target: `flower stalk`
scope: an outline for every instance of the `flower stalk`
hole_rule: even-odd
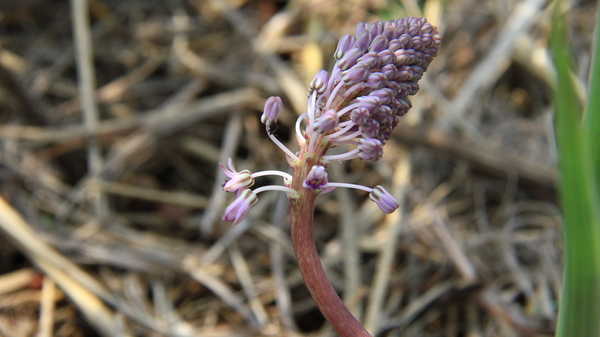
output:
[[[355,36],[347,35],[341,38],[334,55],[337,60],[331,73],[321,69],[310,83],[307,111],[299,117],[295,125],[296,136],[300,149],[295,155],[273,135],[283,104],[279,97],[272,97],[267,100],[261,120],[266,126],[266,131],[275,144],[283,150],[292,169],[292,174],[271,170],[253,173],[247,170],[237,171],[230,160],[227,168],[220,163],[221,169],[228,179],[223,186],[225,192],[236,192],[238,198],[224,211],[223,220],[237,223],[241,222],[257,199],[256,194],[268,190],[282,191],[286,193],[290,202],[291,236],[299,267],[307,288],[324,316],[338,334],[343,337],[363,337],[370,336],[345,306],[328,279],[319,258],[313,235],[313,217],[315,201],[318,194],[329,192],[336,188],[353,188],[369,192],[370,198],[386,213],[392,213],[400,206],[397,200],[381,186],[369,187],[328,181],[326,169],[330,162],[360,159],[366,162],[376,162],[382,158],[384,146],[402,117],[412,107],[408,97],[418,91],[418,82],[437,53],[441,38],[436,28],[428,23],[425,18],[408,18],[392,21],[357,24]],[[284,177],[284,186],[264,186],[251,191],[255,179],[267,175],[275,175]],[[328,150],[338,146],[355,146],[343,154],[327,155]]]

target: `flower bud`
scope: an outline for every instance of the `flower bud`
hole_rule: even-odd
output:
[[[371,43],[372,39],[371,33],[365,30],[366,31],[363,31],[358,35],[356,39],[355,46],[357,48],[362,52],[364,53],[368,48]]]
[[[346,70],[355,65],[359,57],[360,58],[363,54],[363,52],[357,48],[351,48],[351,49],[347,51],[341,59],[337,61],[337,65],[340,69],[341,71]]]
[[[252,190],[248,189],[244,189],[239,191],[238,190],[238,195],[234,202],[227,207],[222,217],[222,221],[233,221],[233,225],[237,225],[244,219],[248,212],[251,206],[252,206],[256,203],[258,199],[256,195]]]
[[[389,214],[395,211],[400,205],[398,201],[388,192],[381,186],[377,185],[371,192],[370,195],[370,199],[374,201],[380,208],[384,212]]]
[[[368,52],[376,52],[378,53],[386,49],[389,42],[385,36],[383,35],[377,35],[373,40],[370,45],[368,50],[370,51]]]
[[[329,74],[326,70],[321,69],[317,73],[309,85],[310,94],[312,94],[312,90],[317,92],[317,94],[321,94],[326,90],[328,79],[329,81]]]
[[[355,108],[357,109],[353,109],[350,115],[352,122],[357,125],[361,125],[365,123],[369,119],[370,115],[370,113],[368,109],[364,108]]]
[[[383,150],[383,146],[382,142],[377,139],[363,139],[365,138],[359,140],[359,145],[356,147],[359,151],[359,158],[367,162],[375,162],[382,158]]]
[[[378,53],[379,61],[380,59],[380,64],[383,66],[390,64],[392,65],[396,62],[396,58],[393,52],[389,49],[385,49]]]
[[[370,32],[373,37],[381,35],[383,31],[383,25],[382,21],[376,21],[370,24],[369,23],[368,29]]]
[[[378,54],[374,52],[370,53],[367,53],[361,57],[359,58],[357,62],[361,64],[365,64],[368,68],[373,69],[379,67],[380,63],[380,60]]]
[[[346,84],[351,85],[355,84],[364,80],[368,76],[369,72],[369,68],[366,64],[359,63],[349,69],[342,72],[342,79]]]
[[[328,183],[328,176],[324,166],[316,165],[311,168],[311,169],[303,183],[303,187],[314,190],[324,188]]]
[[[373,91],[368,95],[370,96],[374,96],[378,98],[381,103],[381,104],[385,105],[389,104],[394,97],[394,92],[389,88],[381,88],[383,89],[378,89]]]
[[[365,82],[368,87],[372,89],[380,89],[386,86],[387,82],[388,82],[387,78],[383,73],[379,72],[374,72],[376,73],[371,73],[367,78]]]
[[[359,108],[363,108],[368,110],[371,113],[377,110],[381,106],[381,102],[379,98],[375,96],[361,96],[356,98],[355,102],[357,103]]]
[[[316,120],[313,126],[314,131],[320,133],[324,133],[333,130],[339,123],[339,118],[335,110],[328,110]]]
[[[280,114],[283,106],[283,104],[280,98],[276,96],[272,96],[267,99],[263,112],[261,116],[261,122],[265,124],[268,127],[275,125]]]
[[[352,48],[355,42],[355,38],[353,36],[349,35],[345,35],[340,38],[340,39],[336,48],[336,50],[334,54],[335,59],[338,60],[342,58],[346,52]]]

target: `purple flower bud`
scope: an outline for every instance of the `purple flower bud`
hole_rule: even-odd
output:
[[[333,130],[339,123],[339,118],[335,110],[328,110],[316,120],[313,126],[314,131],[318,133],[324,133]]]
[[[263,112],[261,116],[261,122],[265,124],[268,128],[276,124],[278,118],[282,110],[283,104],[280,98],[276,96],[272,96],[267,99]]]
[[[421,33],[422,31],[423,35],[427,34],[431,35],[430,34],[434,32],[434,27],[428,22],[427,22],[423,24],[421,28]]]
[[[388,81],[386,76],[383,73],[379,72],[374,72],[376,73],[371,73],[367,78],[365,82],[365,83],[369,88],[374,89],[379,89],[385,87]]]
[[[412,65],[414,66],[410,66],[411,70],[413,74],[412,81],[415,82],[416,82],[421,79],[425,71],[423,67],[416,65]]]
[[[386,21],[384,24],[384,28],[383,35],[386,36],[387,39],[390,40],[397,38],[397,36],[395,24],[393,21]]]
[[[425,48],[425,45],[422,40],[421,37],[417,36],[416,36],[411,39],[412,48],[414,49],[414,50],[422,52]]]
[[[394,64],[387,64],[383,67],[382,67],[381,71],[386,77],[389,81],[395,81],[399,79],[400,74],[398,70]]]
[[[311,82],[309,86],[309,90],[310,90],[312,95],[312,91],[316,91],[318,94],[322,94],[326,89],[328,80],[329,80],[329,74],[326,70],[320,69],[317,73]]]
[[[355,35],[355,36],[359,36],[362,32],[368,30],[368,24],[364,22],[360,22],[356,24]]]
[[[374,96],[361,96],[357,98],[356,98],[355,102],[358,103],[358,107],[361,108],[367,109],[369,112],[373,112],[377,110],[381,106],[381,102],[378,97]]]
[[[369,72],[369,68],[366,64],[358,63],[349,69],[342,72],[342,79],[346,84],[351,85],[355,84],[364,80],[368,76]]]
[[[358,63],[367,65],[370,69],[373,69],[379,67],[380,61],[378,54],[374,52],[370,53],[367,53],[358,59]]]
[[[227,207],[222,217],[222,221],[234,221],[233,225],[239,224],[244,218],[247,214],[251,206],[252,206],[256,203],[258,199],[256,195],[252,190],[248,189],[238,191],[237,197],[234,202]]]
[[[355,108],[357,109],[353,109],[350,116],[353,123],[357,125],[361,125],[365,123],[369,118],[370,117],[370,113],[368,109],[364,108]]]
[[[351,48],[351,49],[347,51],[341,59],[337,61],[337,66],[341,69],[339,70],[344,70],[348,69],[356,64],[357,60],[363,55],[363,52],[357,48]]]
[[[360,130],[364,139],[378,139],[379,137],[380,123],[373,119],[374,118],[369,118],[365,123],[359,126],[359,130]]]
[[[380,60],[381,65],[384,65],[393,64],[396,62],[396,58],[394,53],[391,50],[387,49],[382,50],[384,51],[379,52],[378,56]]]
[[[375,162],[381,159],[383,152],[383,146],[382,142],[377,139],[363,139],[365,138],[359,140],[359,145],[356,147],[359,151],[358,157],[364,161],[369,162]]]
[[[384,212],[388,214],[393,213],[400,205],[398,201],[388,192],[381,186],[377,185],[370,194],[370,199],[374,201],[380,208]]]
[[[390,40],[389,44],[388,49],[389,50],[394,53],[395,52],[399,49],[401,48],[401,46],[397,38],[396,39]]]
[[[368,48],[371,43],[372,39],[371,33],[370,32],[365,30],[366,31],[362,31],[356,38],[355,47],[362,51],[364,53]]]
[[[387,105],[391,101],[394,96],[394,92],[389,88],[381,88],[383,89],[378,89],[373,91],[368,95],[370,96],[374,96],[378,98],[380,100],[381,104]]]
[[[369,52],[376,52],[378,53],[382,51],[387,48],[389,42],[385,36],[383,35],[377,35],[373,40],[370,45],[369,48]]]
[[[412,70],[410,66],[401,66],[403,67],[399,67],[398,70],[397,81],[400,82],[408,81],[412,80],[413,74]]]
[[[391,118],[394,114],[389,106],[385,105],[382,105],[381,108],[370,116],[381,124],[386,124],[390,122]]]
[[[303,187],[314,190],[325,188],[328,183],[328,176],[326,170],[325,172],[325,167],[318,165],[314,165],[311,169],[303,183]]]
[[[383,23],[380,21],[374,21],[376,22],[371,23],[368,28],[372,36],[378,36],[382,34],[383,30]]]
[[[405,115],[412,106],[412,104],[408,98],[402,98],[396,100],[397,105],[396,111],[396,115],[401,116]]]
[[[410,88],[409,93],[409,95],[414,95],[418,92],[419,88],[419,87],[418,83],[412,82],[408,83],[408,84]]]
[[[411,42],[412,36],[408,34],[403,34],[399,36],[398,41],[400,48],[404,49],[408,49],[411,48]]]
[[[354,37],[350,35],[345,35],[340,38],[336,50],[334,54],[335,59],[338,60],[342,58],[346,52],[351,49],[355,41]]]

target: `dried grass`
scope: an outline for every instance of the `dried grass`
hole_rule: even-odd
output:
[[[381,162],[370,166],[358,161],[331,168],[335,180],[390,186],[405,206],[387,217],[361,193],[342,191],[321,196],[316,211],[316,235],[323,262],[333,283],[355,315],[379,336],[552,336],[561,279],[560,216],[555,197],[555,159],[549,85],[554,75],[544,58],[548,14],[544,1],[407,1],[397,2],[339,1],[194,0],[182,1],[104,0],[90,3],[91,43],[86,48],[94,54],[95,101],[79,94],[69,3],[62,1],[22,1],[0,6],[0,178],[1,182],[0,225],[5,235],[0,237],[0,336],[332,336],[305,289],[296,266],[287,229],[285,197],[275,194],[263,194],[244,222],[233,228],[219,218],[230,197],[220,190],[222,178],[216,163],[232,156],[237,166],[253,170],[284,168],[284,156],[269,141],[258,119],[265,97],[280,94],[287,104],[276,135],[293,146],[290,131],[306,100],[306,85],[316,67],[328,68],[337,38],[362,20],[418,14],[419,9],[443,31],[443,45],[407,115]],[[590,32],[577,25],[593,17],[593,5],[572,8],[580,62],[587,65]],[[86,104],[98,107],[85,120],[81,117]],[[100,158],[89,160],[95,146]]]

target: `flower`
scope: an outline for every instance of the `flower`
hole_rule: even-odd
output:
[[[222,221],[233,221],[233,225],[239,224],[244,218],[247,214],[251,206],[252,206],[256,203],[258,199],[256,194],[249,189],[244,189],[238,191],[237,197],[234,202],[227,207],[222,217]]]
[[[245,188],[251,187],[254,183],[254,180],[250,171],[244,170],[237,172],[234,166],[231,158],[228,158],[228,163],[229,169],[225,168],[223,164],[219,163],[221,169],[225,176],[231,179],[227,180],[222,186],[224,191],[229,192],[235,192]]]
[[[370,195],[370,199],[374,201],[380,208],[384,212],[389,214],[395,211],[400,205],[398,201],[388,192],[381,186],[379,185],[372,189]]]
[[[267,129],[271,129],[275,125],[283,107],[283,104],[280,97],[274,96],[268,98],[265,104],[264,110],[261,116],[261,122],[267,126]]]
[[[328,176],[324,166],[316,165],[311,168],[311,169],[303,183],[303,188],[308,188],[313,190],[320,189],[324,187],[328,184]]]
[[[385,213],[391,213],[399,207],[398,201],[380,185],[373,188],[353,184],[329,182],[325,167],[332,161],[342,161],[358,158],[366,162],[376,162],[382,158],[384,146],[400,121],[412,106],[409,96],[416,94],[419,88],[418,83],[436,55],[441,42],[441,37],[437,29],[424,18],[409,17],[396,20],[357,24],[354,35],[344,35],[340,40],[334,53],[335,63],[331,72],[320,69],[310,83],[307,111],[297,119],[295,129],[300,151],[294,153],[272,134],[284,104],[278,96],[267,99],[261,119],[271,140],[286,153],[287,159],[294,172],[293,176],[284,172],[271,170],[253,173],[246,170],[236,171],[230,158],[228,162],[229,170],[219,163],[223,173],[230,179],[222,186],[226,192],[237,192],[237,199],[224,211],[223,220],[239,223],[257,199],[256,195],[262,191],[271,190],[284,191],[292,200],[302,193],[326,193],[340,187],[359,189],[370,193],[370,197]],[[251,191],[255,178],[266,175],[278,175],[284,178],[284,186],[263,186]],[[344,153],[327,156],[327,151],[342,144],[355,146]]]
[[[363,144],[360,140],[369,141],[365,144],[373,144],[370,140],[378,140],[381,144],[377,150],[369,151],[368,156],[364,151],[354,152],[346,157],[338,157],[337,160],[346,160],[358,157],[367,161],[376,161],[381,158],[382,148],[390,137],[399,120],[412,106],[408,97],[418,91],[418,82],[437,53],[441,40],[440,33],[424,18],[413,18],[409,17],[391,21],[378,21],[370,24],[358,23],[354,36],[346,35],[340,39],[334,55],[337,60],[331,73],[321,69],[311,83],[309,105],[307,114],[301,117],[310,125],[297,137],[309,140],[315,137],[314,132],[325,134],[332,147],[338,143]],[[333,119],[333,112],[338,117]]]

